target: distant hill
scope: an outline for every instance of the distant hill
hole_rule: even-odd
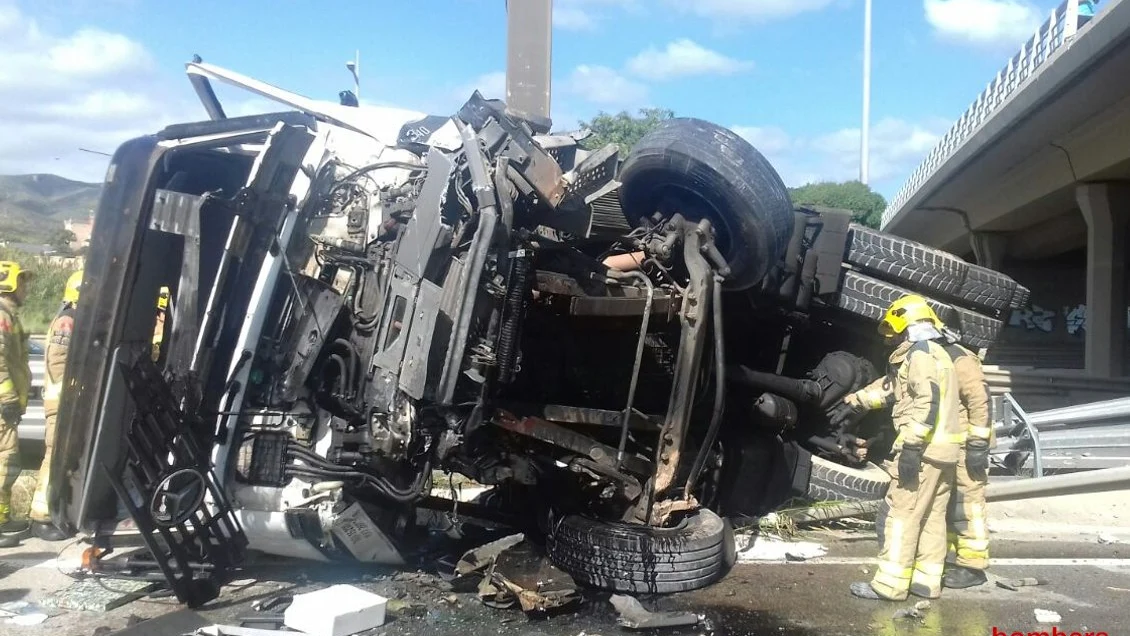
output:
[[[53,174],[33,174],[29,175],[0,175],[0,240],[34,243],[46,242],[51,233],[61,229],[64,219],[83,220],[96,208],[102,184],[73,181]]]

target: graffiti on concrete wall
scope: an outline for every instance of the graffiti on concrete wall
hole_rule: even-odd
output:
[[[1012,311],[1008,326],[1025,330],[1047,333],[1055,332],[1058,312],[1049,310],[1037,305],[1031,305],[1026,308]],[[1068,335],[1082,335],[1086,328],[1086,305],[1081,303],[1074,306],[1067,306],[1062,308],[1063,328]],[[1127,328],[1130,329],[1130,307],[1127,307]]]

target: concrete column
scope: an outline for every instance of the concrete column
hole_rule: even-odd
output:
[[[1106,377],[1122,376],[1127,326],[1126,278],[1126,253],[1128,222],[1130,218],[1130,187],[1124,183],[1090,183],[1077,186],[1076,199],[1088,227],[1085,342],[1086,369],[1088,373]]]
[[[999,232],[972,231],[970,235],[970,240],[977,264],[990,269],[998,270],[1002,268],[1005,256],[1009,246],[1009,235]]]

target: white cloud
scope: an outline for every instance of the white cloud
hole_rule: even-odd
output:
[[[819,181],[845,181],[859,178],[860,129],[855,127],[809,136],[792,136],[780,128],[764,127],[732,126],[735,132],[749,141],[773,164],[787,185],[791,187]],[[932,149],[950,125],[946,120],[935,118],[914,122],[893,118],[883,118],[871,126],[870,145],[869,180],[874,184],[905,178]]]
[[[580,65],[562,82],[562,91],[566,94],[583,100],[601,108],[636,108],[644,106],[648,96],[647,87],[625,77],[614,69],[602,66]]]
[[[939,36],[981,46],[1019,47],[1023,41],[1032,36],[1044,18],[1043,11],[1030,0],[924,0],[924,8],[927,21]]]
[[[640,0],[555,0],[553,10],[553,27],[571,31],[591,31],[596,30],[600,23],[606,20],[610,10],[621,9],[636,10],[640,8]]]
[[[819,10],[833,3],[836,0],[698,0],[694,2],[687,2],[683,0],[668,0],[669,4],[678,9],[723,22],[741,21],[748,22],[762,22],[793,17],[802,13]]]
[[[0,136],[0,174],[50,172],[81,180],[101,181],[106,169],[106,158],[79,151],[80,147],[109,153],[128,138],[155,132],[171,121],[201,119],[204,111],[190,100],[187,81],[182,91],[173,90],[157,73],[152,58],[142,45],[120,34],[87,27],[65,34],[45,32],[35,20],[10,3],[0,4],[0,113],[0,127],[9,132]]]
[[[472,81],[456,89],[454,97],[459,100],[467,100],[477,89],[486,99],[506,99],[506,75],[504,71],[493,71],[479,76]]]
[[[655,80],[667,80],[682,77],[698,75],[729,75],[752,68],[752,62],[735,59],[704,47],[689,39],[684,38],[670,42],[663,51],[651,46],[628,61],[627,67],[629,71],[639,76]]]

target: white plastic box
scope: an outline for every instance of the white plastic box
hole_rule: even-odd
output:
[[[384,625],[387,599],[379,595],[365,591],[350,585],[336,585],[320,590],[295,596],[292,603],[284,612],[284,622],[287,627],[304,632],[311,636],[349,636],[368,629]]]

